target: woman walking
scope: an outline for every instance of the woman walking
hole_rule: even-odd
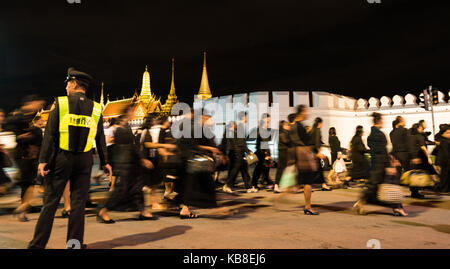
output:
[[[368,180],[369,176],[370,165],[364,154],[371,152],[366,147],[362,139],[364,132],[363,126],[357,126],[356,129],[355,134],[352,139],[350,145],[351,158],[352,164],[352,168],[349,174],[352,180]]]
[[[368,144],[370,148],[371,159],[372,163],[369,181],[366,188],[363,192],[361,199],[355,203],[353,207],[356,208],[359,214],[364,214],[364,204],[376,204],[392,208],[395,216],[407,216],[406,212],[404,211],[401,203],[385,203],[378,200],[378,189],[379,185],[386,182],[386,183],[398,185],[400,184],[400,178],[397,172],[397,168],[392,166],[400,166],[400,163],[391,156],[388,155],[387,148],[387,140],[385,135],[381,130],[384,124],[384,120],[381,114],[375,112],[372,115],[374,124],[371,129],[371,132],[368,138]],[[389,182],[385,181],[389,178]]]
[[[296,151],[302,149],[304,153],[310,153],[308,154],[310,167],[300,167],[297,165],[298,170],[297,179],[299,184],[304,186],[304,192],[305,202],[304,215],[319,215],[319,212],[314,211],[311,206],[312,185],[314,181],[318,171],[316,158],[323,158],[324,156],[319,153],[312,153],[314,151],[311,147],[311,137],[302,122],[308,118],[308,111],[307,107],[303,105],[298,105],[297,110],[295,121],[291,126],[289,135],[293,145],[296,147]],[[299,163],[299,154],[296,154],[297,164]],[[312,166],[316,165],[315,170]],[[316,156],[311,156],[313,154]],[[300,154],[304,156],[304,154]]]
[[[310,131],[311,137],[311,144],[313,147],[315,153],[318,154],[320,153],[322,145],[323,145],[321,133],[321,129],[323,124],[323,120],[319,117],[315,118],[313,126],[311,132]],[[323,154],[319,154],[317,159],[318,165],[318,171],[316,172],[315,179],[315,183],[320,183],[322,188],[322,191],[331,191],[331,188],[326,184],[325,179],[323,173],[323,169],[321,165],[321,159],[325,159],[326,158]]]

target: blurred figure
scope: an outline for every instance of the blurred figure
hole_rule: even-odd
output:
[[[410,145],[412,153],[412,164],[411,169],[423,170],[433,177],[437,177],[437,173],[433,166],[433,163],[429,155],[426,145],[426,137],[423,135],[424,131],[423,125],[419,124],[414,124],[410,131],[411,137],[410,141],[411,145]],[[421,199],[425,196],[419,193],[420,188],[412,188],[411,197]]]
[[[307,107],[303,105],[299,105],[296,109],[297,111],[295,121],[295,123],[291,125],[289,135],[293,145],[297,148],[300,147],[306,148],[311,147],[312,139],[302,122],[306,120],[309,116],[309,111]],[[297,178],[298,184],[304,185],[304,194],[305,200],[304,215],[319,215],[319,212],[313,210],[311,206],[312,186],[315,180],[317,172],[313,169],[309,169],[307,170],[299,168],[297,164],[298,171]],[[316,158],[323,158],[324,156],[320,153],[315,152],[313,156],[311,156],[309,162],[317,163]],[[314,152],[313,148],[309,150]],[[295,158],[298,158],[297,153]],[[298,163],[298,160],[295,161]]]
[[[341,159],[342,157],[342,153],[343,149],[341,148],[341,144],[339,138],[337,137],[337,133],[335,127],[331,127],[329,130],[329,147],[330,145],[332,163],[332,167],[335,167],[335,163],[338,159],[339,160],[345,165]],[[339,173],[335,173],[335,169],[331,169],[329,174],[328,177],[328,181],[331,182],[335,177],[336,179],[336,183],[340,184],[341,182]],[[349,187],[349,182],[351,178],[347,177],[348,178],[343,178],[344,182],[344,187],[347,188]]]
[[[129,122],[133,117],[134,110],[131,104],[122,111],[120,119],[120,126],[116,128],[114,135],[115,139],[115,144],[113,156],[115,157],[114,161],[114,173],[117,178],[115,187],[105,205],[99,212],[97,216],[97,221],[101,223],[111,224],[116,222],[109,217],[108,211],[114,209],[125,202],[129,199],[137,206],[140,213],[138,217],[139,220],[153,220],[158,219],[145,209],[144,197],[142,189],[144,184],[143,179],[139,174],[141,170],[140,167],[144,166],[148,169],[153,169],[153,164],[143,156],[138,144],[136,144]]]
[[[162,174],[165,187],[164,198],[167,199],[170,194],[173,193],[174,189],[175,180],[178,180],[177,171],[177,167],[179,164],[179,158],[177,155],[176,141],[173,136],[171,132],[171,123],[167,117],[163,117],[161,120],[162,125],[161,130],[159,136],[159,144],[164,145],[158,148],[158,151],[161,161],[160,160]]]
[[[270,122],[271,118],[269,114],[265,113],[262,116],[258,129],[257,128],[256,150],[255,154],[256,154],[258,158],[258,162],[254,170],[252,180],[252,188],[246,192],[253,193],[258,192],[258,181],[261,175],[263,176],[262,182],[269,189],[273,188],[273,182],[270,178],[269,174],[272,162],[271,154],[269,144],[272,138],[270,126]],[[264,138],[261,136],[261,133],[265,133]]]
[[[27,167],[27,173],[21,177],[21,186],[25,185],[26,187],[25,193],[22,194],[22,202],[20,206],[14,210],[14,214],[19,214],[19,221],[28,221],[26,214],[27,211],[31,206],[30,202],[33,197],[34,189],[34,185],[41,185],[42,183],[38,181],[37,164],[38,166],[38,155],[42,140],[43,135],[42,134],[43,120],[38,116],[36,116],[32,123],[33,125],[28,130],[27,128],[27,133],[21,135],[22,143],[26,138],[28,145],[28,150],[26,154],[22,158],[21,162],[22,167],[26,165]]]
[[[368,143],[370,150],[372,164],[369,181],[366,189],[363,189],[362,198],[353,205],[359,214],[364,214],[364,204],[376,204],[392,208],[395,216],[407,216],[406,212],[403,209],[402,204],[388,204],[380,202],[377,197],[378,191],[378,186],[383,183],[386,183],[400,185],[400,177],[397,172],[395,166],[400,165],[398,161],[394,160],[394,158],[389,156],[387,150],[387,140],[385,135],[381,130],[384,125],[384,120],[381,114],[374,112],[372,115],[373,121],[373,125],[371,129],[371,132],[368,138]],[[390,178],[390,183],[385,181]]]
[[[92,101],[86,97],[86,92],[93,78],[87,74],[69,67],[66,82],[67,96],[61,96],[56,99],[55,107],[50,113],[45,132],[39,158],[38,173],[44,177],[45,192],[44,197],[44,204],[37,222],[33,238],[28,247],[32,249],[42,249],[46,246],[50,236],[56,211],[62,195],[70,178],[71,211],[68,225],[67,240],[77,240],[83,249],[87,246],[83,244],[84,238],[85,206],[88,198],[93,159],[93,145],[95,140],[100,160],[104,168],[111,174],[111,168],[108,163],[101,111],[101,104]]]
[[[152,162],[154,168],[150,170],[144,167],[142,169],[141,176],[145,177],[144,178],[144,188],[145,192],[150,194],[151,201],[152,205],[152,209],[167,209],[159,203],[156,197],[156,190],[163,180],[162,170],[160,165],[161,159],[161,155],[160,157],[158,148],[173,149],[176,147],[172,144],[165,144],[159,143],[162,129],[162,125],[160,124],[160,120],[156,118],[156,115],[150,115],[143,127],[140,143],[141,149],[145,158]]]
[[[316,118],[315,118],[313,126],[310,132],[311,138],[311,145],[313,146],[315,154],[316,153],[320,153],[322,145],[325,144],[322,142],[321,129],[323,124],[323,120],[319,117],[318,117]],[[323,173],[323,169],[321,164],[320,159],[323,159],[328,158],[322,154],[320,154],[321,157],[317,158],[318,166],[318,170],[316,174],[316,178],[315,183],[317,183],[321,184],[322,190],[323,191],[331,191],[332,189],[326,184],[325,179]]]
[[[5,111],[2,109],[0,109],[0,132],[3,132],[3,126],[5,119]]]
[[[11,182],[11,180],[8,175],[7,175],[3,169],[3,168],[8,167],[12,165],[12,163],[10,159],[8,151],[4,149],[4,145],[0,144],[0,195],[4,195],[7,194],[7,184]],[[5,118],[5,113],[3,109],[0,109],[0,132],[3,132],[3,125]]]
[[[435,164],[436,162],[436,164],[440,163],[439,156],[440,156],[439,151],[440,147],[439,146],[442,140],[444,140],[443,135],[445,133],[449,126],[448,124],[440,124],[439,127],[439,132],[436,134],[435,139],[435,144],[437,145],[433,150],[431,155],[436,156]]]
[[[119,119],[117,118],[112,118],[110,122],[110,125],[105,130],[105,138],[106,140],[107,150],[111,166],[114,167],[114,162],[113,164],[114,157],[113,155],[115,142],[114,135],[116,129],[120,126],[119,123]],[[116,179],[115,175],[110,175],[111,180],[110,184],[110,188],[109,191],[113,191],[114,189],[115,183],[115,179]]]
[[[230,168],[226,183],[223,187],[223,191],[229,193],[233,193],[232,189],[234,186],[238,173],[241,173],[242,178],[244,182],[245,189],[250,189],[252,185],[249,174],[248,169],[248,162],[244,159],[246,155],[251,154],[251,151],[248,149],[246,141],[246,125],[248,121],[248,116],[246,112],[240,112],[238,116],[239,118],[239,124],[234,123],[230,126],[231,128],[230,130],[231,134],[229,139],[227,139],[228,149],[228,157],[230,161]]]
[[[284,171],[288,164],[288,149],[292,147],[292,144],[289,136],[290,128],[290,123],[286,121],[281,121],[280,123],[279,130],[278,153],[278,163],[275,181],[274,192],[277,193],[281,192],[280,188],[279,186],[281,177]]]
[[[362,126],[357,126],[356,129],[355,134],[352,139],[350,145],[352,168],[349,175],[352,180],[359,180],[357,179],[366,180],[369,178],[369,174],[370,166],[368,161],[365,156],[366,153],[369,153],[369,149],[367,149],[362,139],[363,134],[364,136],[364,130]]]
[[[447,125],[442,131],[439,148],[438,164],[441,168],[441,179],[437,189],[440,192],[450,192],[450,136],[450,127]]]
[[[212,175],[214,171],[214,162],[212,159],[216,156],[221,154],[214,141],[214,136],[205,136],[205,130],[212,135],[211,129],[213,124],[211,116],[202,114],[201,118],[195,123],[192,110],[185,115],[185,120],[187,120],[191,126],[191,132],[189,137],[183,136],[177,140],[177,144],[180,154],[181,163],[178,173],[179,180],[175,186],[178,194],[176,198],[179,202],[181,206],[180,219],[194,219],[200,217],[189,210],[189,206],[194,206],[204,208],[213,208],[217,207],[215,184]],[[202,127],[203,131],[200,138],[195,138],[193,130],[197,127]],[[225,211],[219,211],[220,214],[228,212]],[[189,128],[183,125],[182,128]]]
[[[45,101],[36,95],[31,95],[26,97],[22,101],[22,105],[20,108],[9,114],[5,121],[4,128],[15,133],[17,145],[15,150],[14,159],[20,171],[21,175],[18,184],[21,188],[21,196],[22,204],[14,211],[14,215],[18,215],[20,221],[27,221],[26,212],[30,206],[29,203],[29,193],[33,193],[33,188],[30,189],[33,185],[37,176],[37,170],[39,150],[42,140],[42,132],[40,128],[35,125],[43,124],[39,117],[34,124],[33,120],[38,112],[44,107]],[[26,194],[28,189],[28,196]]]

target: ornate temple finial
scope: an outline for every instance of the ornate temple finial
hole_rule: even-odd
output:
[[[100,103],[103,108],[105,104],[104,103],[104,82],[102,82],[101,92]]]
[[[211,98],[212,96],[210,89],[209,84],[207,73],[206,60],[206,51],[204,51],[203,71],[202,74],[201,83],[199,91],[197,97],[204,100]]]

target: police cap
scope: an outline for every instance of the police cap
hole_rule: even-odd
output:
[[[67,72],[67,77],[65,81],[66,82],[74,80],[76,80],[78,84],[86,89],[90,86],[89,85],[93,79],[92,76],[84,72],[79,71],[72,67],[70,67]]]

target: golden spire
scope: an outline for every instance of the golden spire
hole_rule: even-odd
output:
[[[104,82],[102,82],[101,94],[100,101],[101,106],[104,107],[104,98],[103,91],[104,93],[103,87],[104,89]]]
[[[148,69],[147,64],[143,75],[142,86],[140,97],[140,98],[144,103],[146,106],[150,101],[151,97],[150,78],[150,72],[149,74]]]
[[[212,96],[210,89],[207,75],[206,60],[206,52],[204,52],[204,59],[202,76],[200,88],[198,93],[198,97],[199,99],[203,99],[205,100],[211,98]]]
[[[171,95],[175,95],[176,98],[175,90],[174,77],[174,58],[172,58],[172,73],[171,84],[169,96]]]

